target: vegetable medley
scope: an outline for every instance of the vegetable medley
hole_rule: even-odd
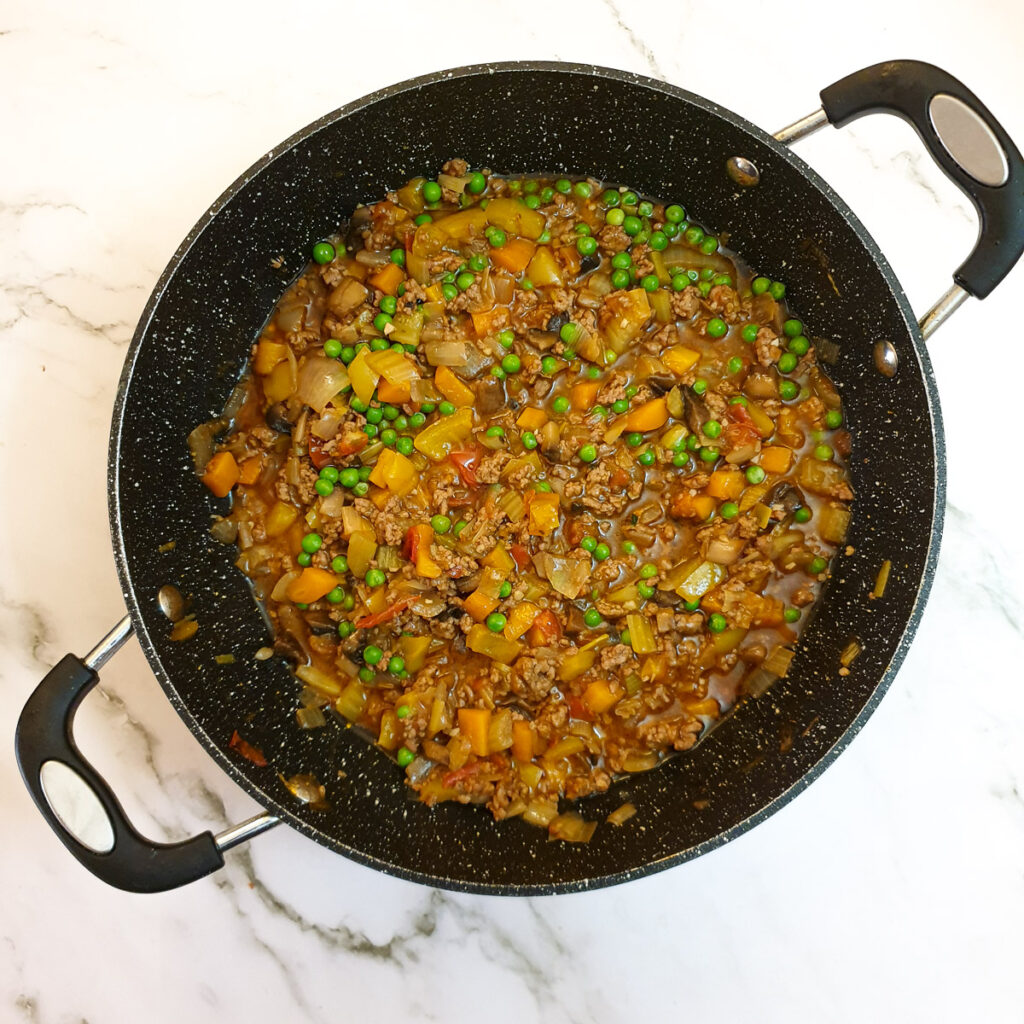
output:
[[[606,789],[619,774],[652,769],[673,751],[688,750],[736,699],[761,693],[789,667],[794,642],[846,532],[852,493],[844,466],[850,447],[838,393],[815,358],[832,348],[786,311],[783,283],[754,275],[675,203],[666,205],[593,180],[501,177],[454,160],[434,180],[414,179],[382,201],[358,208],[337,236],[313,246],[313,262],[283,297],[254,347],[245,400],[202,478],[216,496],[233,496],[226,532],[274,625],[277,651],[295,662],[301,727],[323,727],[331,712],[362,728],[401,765],[421,800],[486,803],[497,819],[518,815],[564,839],[587,840],[595,827],[558,803]]]

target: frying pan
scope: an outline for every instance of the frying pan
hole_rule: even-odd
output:
[[[848,744],[889,688],[919,622],[935,568],[944,506],[944,447],[937,392],[923,340],[969,295],[983,299],[1010,270],[1024,248],[1024,163],[1018,150],[981,102],[952,76],[928,64],[901,60],[864,69],[823,90],[821,109],[773,137],[708,100],[642,76],[597,67],[552,63],[517,63],[466,67],[396,85],[350,104],[307,127],[256,163],[218,199],[186,238],[154,288],[126,358],[113,418],[109,455],[109,512],[116,562],[129,614],[88,656],[61,659],[32,694],[17,725],[16,746],[21,773],[41,813],[77,860],[110,884],[133,891],[158,891],[184,884],[220,868],[225,850],[282,821],[347,857],[398,876],[450,889],[499,894],[559,893],[614,884],[670,867],[721,845],[772,814],[811,782]],[[282,660],[254,661],[270,630],[228,548],[209,537],[210,511],[224,511],[195,477],[185,439],[191,428],[217,415],[243,369],[252,341],[283,291],[303,268],[311,242],[332,232],[347,212],[454,156],[507,173],[590,175],[681,202],[761,273],[784,281],[796,312],[841,352],[830,372],[840,387],[853,440],[852,482],[856,494],[846,553],[840,555],[788,675],[762,696],[744,703],[697,748],[650,773],[633,776],[585,802],[585,816],[600,819],[628,798],[644,827],[600,828],[588,846],[550,843],[544,832],[515,819],[495,824],[483,809],[449,803],[430,809],[414,800],[392,762],[351,730],[331,727],[303,733],[293,723],[298,686]],[[267,811],[234,829],[173,844],[151,843],[131,826],[112,791],[78,751],[71,731],[76,709],[98,679],[97,671],[134,630],[170,702],[211,755]],[[828,123],[838,127],[876,110],[908,119],[940,166],[973,201],[981,222],[978,244],[920,326],[886,260],[855,215],[786,145]],[[105,817],[105,837],[87,837],[50,801],[59,772],[71,772],[93,792]],[[190,600],[200,628],[188,642],[173,643],[156,594],[172,583]],[[294,799],[282,777],[313,772],[327,787],[328,808],[317,810]],[[228,746],[235,729],[265,752],[269,765],[250,764]],[[868,599],[885,560],[893,569],[882,598]],[[841,675],[839,658],[853,639],[863,650]]]

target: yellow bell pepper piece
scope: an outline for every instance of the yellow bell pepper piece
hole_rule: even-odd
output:
[[[356,394],[362,402],[369,403],[372,398],[380,376],[379,372],[373,369],[367,358],[368,349],[364,347],[359,350],[355,357],[349,365],[349,379]]]
[[[514,608],[508,618],[503,634],[506,639],[514,641],[519,639],[532,625],[540,610],[537,606],[527,602],[523,602]]]
[[[386,488],[398,496],[405,496],[416,486],[417,476],[415,465],[405,456],[389,448],[384,448],[379,455],[378,460],[370,476],[370,481],[380,487]]]
[[[481,561],[482,565],[498,570],[501,574],[506,576],[517,569],[517,564],[502,543],[498,543]]]
[[[658,429],[668,421],[669,416],[666,399],[659,396],[628,412],[626,423],[626,429],[630,431],[646,432]]]
[[[600,714],[609,709],[625,694],[613,692],[608,680],[596,680],[588,685],[583,694],[583,701],[593,714]]]
[[[688,372],[692,367],[696,365],[700,358],[700,352],[678,344],[667,349],[661,354],[662,360],[674,374],[681,376]]]
[[[524,645],[520,643],[507,640],[501,635],[491,632],[485,625],[477,623],[471,629],[467,637],[467,647],[477,653],[483,654],[498,662],[505,664],[511,664],[522,652]]]
[[[258,375],[265,376],[270,374],[274,367],[287,358],[287,344],[275,342],[264,339],[258,342],[256,354],[253,363],[253,371]]]
[[[460,731],[470,742],[472,753],[485,758],[489,753],[488,734],[492,712],[485,708],[459,708],[458,713],[458,719]]]
[[[531,534],[542,535],[553,533],[558,527],[560,522],[559,511],[559,498],[557,494],[551,493],[536,493],[529,503],[529,528]]]
[[[326,595],[338,585],[338,581],[334,573],[315,567],[308,567],[303,569],[299,577],[290,584],[287,590],[288,599],[296,603],[311,603]]]
[[[439,462],[446,458],[448,454],[466,441],[472,431],[473,413],[471,408],[464,407],[457,410],[453,415],[441,418],[433,424],[420,431],[414,439],[414,445],[417,450],[433,461]]]
[[[547,415],[542,409],[534,407],[525,407],[516,420],[516,425],[523,430],[534,431],[538,430],[544,426],[548,419]]]
[[[450,401],[458,407],[472,406],[475,401],[475,395],[471,388],[458,378],[448,366],[439,366],[435,373],[435,384],[438,390]]]

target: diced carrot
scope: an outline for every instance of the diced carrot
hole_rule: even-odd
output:
[[[570,398],[573,409],[580,411],[587,411],[595,404],[597,394],[601,387],[601,382],[588,380],[574,385],[570,390]]]
[[[781,474],[789,470],[792,460],[792,450],[783,446],[769,446],[762,449],[760,456],[760,465],[767,472]]]
[[[711,475],[705,493],[715,498],[723,500],[732,500],[740,496],[744,487],[744,475],[737,469],[723,469],[715,470]]]
[[[299,577],[290,584],[287,590],[287,596],[290,601],[307,604],[317,600],[326,595],[338,585],[338,580],[334,573],[315,567],[308,567],[303,569]]]
[[[534,431],[539,430],[546,423],[548,418],[546,413],[541,409],[536,407],[526,406],[520,414],[516,421],[516,425],[523,430]]]
[[[593,714],[600,714],[612,707],[624,694],[614,692],[607,680],[596,680],[587,686],[583,696],[583,700],[585,704]]]
[[[470,742],[472,753],[485,758],[489,752],[488,741],[488,734],[492,712],[488,709],[482,708],[459,708],[458,713],[458,719],[460,731]]]
[[[473,591],[464,601],[464,611],[471,616],[478,622],[483,622],[491,612],[495,610],[500,603],[498,599],[489,597],[478,590]]]
[[[399,285],[405,278],[405,271],[396,264],[389,262],[368,278],[368,283],[389,295],[395,295]]]
[[[255,357],[253,363],[253,371],[257,374],[263,376],[269,375],[275,366],[287,358],[287,344],[262,339],[258,343]]]
[[[508,241],[506,245],[499,248],[491,248],[489,254],[492,263],[505,269],[514,274],[518,274],[525,270],[532,258],[536,249],[536,243],[525,238],[515,238]]]
[[[471,316],[477,338],[483,338],[496,333],[506,327],[510,321],[510,312],[507,306],[495,305],[491,309],[481,312],[472,312]]]
[[[411,388],[408,382],[401,386],[392,384],[382,377],[378,382],[377,391],[378,399],[382,402],[397,405],[408,403],[411,399]]]
[[[530,762],[534,755],[534,733],[530,722],[518,719],[512,723],[513,737],[512,754],[514,759],[521,762]]]
[[[202,476],[202,481],[216,497],[224,497],[228,495],[233,487],[239,480],[240,474],[239,468],[231,452],[224,451],[214,455],[210,460]]]
[[[259,456],[253,456],[243,462],[239,468],[239,478],[238,482],[244,485],[253,485],[258,479],[262,469],[262,462]]]
[[[435,373],[435,386],[448,400],[458,407],[468,407],[473,405],[475,401],[475,395],[472,389],[465,384],[448,366],[437,366]]]
[[[669,417],[666,399],[659,396],[628,412],[626,423],[626,429],[632,431],[646,432],[658,429],[666,423]]]

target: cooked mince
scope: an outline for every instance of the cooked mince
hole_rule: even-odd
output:
[[[283,296],[253,348],[244,400],[202,477],[216,496],[232,496],[229,537],[276,631],[275,651],[294,662],[300,727],[331,726],[332,712],[361,727],[397,762],[422,800],[485,803],[497,819],[518,815],[564,839],[587,840],[594,824],[558,810],[558,801],[606,790],[621,773],[644,771],[696,743],[731,704],[782,676],[849,523],[849,442],[838,392],[816,361],[811,332],[786,309],[783,284],[755,274],[681,208],[592,180],[502,178],[455,159],[434,180],[414,179],[379,202],[357,208],[336,236],[316,243],[312,262]]]

